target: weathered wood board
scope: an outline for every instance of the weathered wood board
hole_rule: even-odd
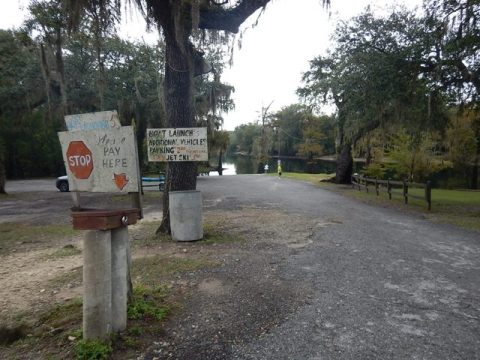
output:
[[[85,131],[59,132],[58,134],[62,148],[62,152],[71,191],[102,192],[117,192],[126,193],[139,191],[139,177],[133,126],[128,126],[117,129]]]
[[[68,131],[77,131],[100,130],[119,129],[121,126],[118,116],[117,111],[106,111],[91,113],[80,114],[70,115],[65,116],[65,121]]]
[[[173,162],[196,161],[208,161],[207,128],[165,128],[163,129],[147,129],[148,160],[154,162]]]

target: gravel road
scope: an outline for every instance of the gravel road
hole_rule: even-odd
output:
[[[241,344],[232,346],[229,358],[238,359],[472,359],[480,359],[480,234],[447,225],[434,224],[414,215],[409,215],[393,210],[369,206],[305,183],[264,176],[200,179],[199,184],[207,200],[214,201],[217,207],[226,210],[241,206],[254,206],[258,208],[274,208],[286,211],[293,220],[298,217],[310,220],[311,228],[307,246],[292,248],[280,263],[276,276],[297,289],[306,289],[302,303],[293,313],[282,314],[283,320],[267,332]]]
[[[228,251],[219,251],[217,260],[222,266],[187,275],[187,281],[195,287],[182,312],[167,323],[164,333],[140,359],[363,359],[480,359],[480,233],[429,222],[420,215],[403,213],[397,210],[370,206],[309,184],[263,175],[200,177],[197,184],[204,197],[204,211],[244,237],[246,242],[231,245]],[[13,210],[40,222],[42,205],[19,193],[11,202],[0,204],[0,222]],[[48,193],[43,204],[64,214],[69,202],[68,194]]]

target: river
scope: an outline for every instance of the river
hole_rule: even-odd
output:
[[[303,159],[291,158],[287,158],[285,159],[281,159],[282,163],[282,170],[285,172],[296,172],[319,173],[335,173],[335,163],[330,161],[321,160],[317,160],[313,162],[309,162]],[[227,156],[223,163],[223,169],[224,167],[223,175],[250,174],[254,174],[258,173],[258,162],[255,158],[246,156]],[[268,172],[277,172],[277,158],[270,158],[268,161]],[[213,171],[209,174],[213,176],[218,175],[218,172]],[[217,160],[212,160],[211,163],[216,164]]]

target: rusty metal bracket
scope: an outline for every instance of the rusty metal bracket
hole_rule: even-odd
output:
[[[78,209],[72,209],[71,216],[72,216],[73,228],[77,230],[109,230],[135,224],[140,216],[140,209],[136,208],[126,209],[114,209],[110,210],[96,209],[91,209],[85,208],[80,210]]]

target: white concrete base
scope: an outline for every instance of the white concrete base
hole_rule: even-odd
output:
[[[112,269],[111,260],[111,231],[88,231],[85,236],[84,241],[84,250],[83,283],[84,287],[83,302],[83,339],[105,339],[112,330],[112,280],[111,273]]]
[[[203,227],[202,204],[202,196],[200,191],[195,190],[191,191],[175,191],[169,192],[170,225],[173,239],[177,241],[195,241],[203,238]]]
[[[111,230],[112,238],[112,296],[111,300],[112,308],[112,331],[117,332],[125,330],[127,325],[127,297],[128,289],[127,280],[128,270],[127,249],[129,244],[128,227],[123,227],[117,229]]]
[[[111,332],[118,332],[126,329],[127,323],[128,281],[127,283],[128,269],[129,238],[127,226],[115,229],[103,231],[99,230],[86,232],[84,240],[84,255],[83,278],[84,291],[83,298],[83,339],[106,339]]]

